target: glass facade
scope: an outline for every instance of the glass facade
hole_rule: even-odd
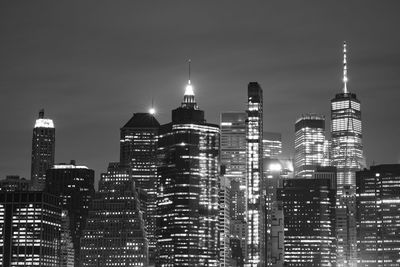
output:
[[[246,237],[246,254],[245,258],[246,266],[264,266],[264,206],[263,183],[262,174],[263,170],[262,166],[263,146],[262,142],[263,138],[263,97],[262,90],[259,84],[255,82],[251,82],[248,86],[248,109],[247,111],[248,117],[246,121],[246,182],[247,191],[246,196],[247,200]]]
[[[281,133],[269,132],[264,132],[263,135],[263,157],[266,158],[276,158],[277,156],[281,155],[282,151],[282,137]]]
[[[296,121],[295,128],[295,175],[300,178],[311,178],[314,171],[320,166],[329,166],[329,160],[328,155],[326,152],[325,125],[325,120],[324,116],[313,114],[305,114]]]

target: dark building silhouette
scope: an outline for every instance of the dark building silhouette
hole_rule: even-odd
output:
[[[256,82],[250,82],[248,85],[248,104],[246,126],[246,152],[247,198],[247,215],[246,226],[247,230],[246,235],[247,242],[245,259],[246,265],[255,267],[264,266],[265,262],[265,251],[264,247],[265,243],[265,223],[264,219],[265,215],[265,210],[264,206],[265,202],[263,192],[264,188],[262,175],[263,171],[263,92],[261,86]]]
[[[117,163],[110,163],[107,172],[102,174],[99,184],[99,192],[96,193],[90,206],[87,222],[81,238],[81,265],[94,267],[101,266],[148,266],[148,241],[146,235],[144,222],[140,208],[140,203],[137,190],[130,174],[129,168],[122,167]]]
[[[196,104],[192,86],[189,80],[181,107],[172,110],[172,122],[160,127],[158,149],[160,164],[158,169],[159,183],[157,198],[158,211],[157,222],[157,266],[218,266],[218,186],[219,172],[218,168],[219,136],[219,126],[205,122],[204,111],[200,110]]]
[[[145,218],[147,235],[149,242],[149,254],[150,262],[154,263],[156,240],[155,236],[156,220],[156,210],[157,180],[157,152],[158,130],[160,125],[154,116],[149,113],[135,113],[131,119],[121,128],[120,137],[120,164],[131,168],[131,174],[137,188],[146,194],[146,199],[144,205],[141,205]]]
[[[90,202],[94,194],[94,171],[85,166],[76,165],[75,161],[72,160],[70,164],[57,164],[47,171],[46,176],[46,191],[60,197],[61,201],[61,208],[68,211],[68,215],[70,220],[70,229],[75,252],[75,265],[79,267],[80,251],[80,240],[82,232],[85,226],[87,216]]]
[[[284,218],[284,249],[284,266],[302,266],[306,267],[317,266],[336,266],[336,243],[335,218],[336,188],[332,179],[326,178],[313,179],[303,178],[293,178],[283,180],[283,188],[278,190],[278,200],[282,203]]]
[[[376,267],[399,266],[400,262],[400,164],[383,165],[371,166],[369,170],[365,169],[356,173],[356,192],[357,196],[356,200],[357,206],[357,235],[358,267]]]
[[[60,249],[61,217],[61,209],[59,206],[59,198],[55,196],[42,192],[0,192],[0,266],[33,266],[56,267],[60,266],[60,257],[59,253]]]
[[[39,117],[36,121],[33,131],[32,144],[31,176],[32,190],[39,191],[45,189],[46,179],[46,171],[51,168],[54,163],[55,153],[55,129],[54,125],[53,120],[44,117],[44,108],[39,113]]]
[[[30,188],[30,181],[29,181],[24,178],[20,178],[20,176],[16,175],[7,175],[5,179],[1,180],[0,181],[0,191],[28,191]]]

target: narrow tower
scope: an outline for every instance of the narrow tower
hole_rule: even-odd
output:
[[[36,121],[33,131],[32,144],[31,176],[32,190],[36,191],[40,191],[44,189],[46,182],[46,171],[51,168],[54,163],[55,151],[55,129],[54,125],[53,120],[44,117],[44,109],[39,110],[39,117]]]

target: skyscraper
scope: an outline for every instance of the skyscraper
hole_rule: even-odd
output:
[[[76,165],[75,161],[72,160],[70,164],[56,164],[46,172],[46,191],[61,198],[61,206],[63,210],[67,210],[70,221],[70,229],[75,252],[75,265],[79,267],[80,251],[80,240],[82,232],[85,226],[87,216],[90,202],[94,194],[94,171],[85,166]]]
[[[246,223],[246,155],[246,124],[247,114],[244,112],[222,112],[220,119],[221,134],[220,139],[220,164],[225,168],[225,176],[230,179],[231,189],[231,203],[230,207],[231,211],[231,231],[232,238],[238,239],[240,243],[234,242],[234,246],[240,246],[242,252],[237,255],[236,256],[238,249],[233,250],[233,258],[237,257],[241,258],[245,255],[246,229],[245,231]],[[238,261],[241,262],[240,258]]]
[[[189,79],[181,106],[172,111],[172,122],[161,126],[159,133],[158,149],[160,164],[158,169],[159,183],[157,198],[158,211],[157,222],[157,250],[156,265],[161,266],[218,266],[218,260],[218,185],[219,173],[218,169],[219,143],[219,126],[205,122],[204,111],[199,109],[196,103],[192,85]]]
[[[222,172],[220,177],[219,186],[219,214],[218,218],[219,222],[218,226],[219,238],[219,245],[218,243],[219,251],[219,267],[228,267],[232,266],[231,263],[232,253],[231,255],[230,242],[230,208],[231,198],[230,200],[231,193],[231,189],[230,178],[225,176]]]
[[[58,197],[42,192],[30,192],[0,192],[0,266],[33,266],[56,267],[60,266],[60,257],[59,253],[60,249],[61,211]]]
[[[86,225],[81,237],[81,265],[90,267],[105,266],[148,266],[148,243],[137,191],[135,185],[131,176],[129,168],[121,167],[119,163],[110,163],[106,173],[101,174],[101,179],[99,183],[99,192],[96,193],[91,203]]]
[[[332,165],[337,168],[337,189],[338,193],[337,208],[337,226],[338,252],[337,261],[338,267],[347,266],[356,266],[357,256],[356,246],[355,195],[355,172],[362,169],[365,165],[363,154],[361,113],[360,102],[354,93],[350,93],[347,87],[348,78],[347,75],[347,47],[345,42],[343,49],[344,56],[343,65],[343,92],[336,94],[335,98],[331,100],[331,157]]]
[[[357,235],[358,267],[372,267],[399,266],[400,262],[400,164],[388,164],[384,165],[371,166],[370,170],[365,169],[356,173],[357,213]]]
[[[263,183],[262,175],[263,169],[263,163],[262,159],[263,151],[263,146],[262,142],[263,138],[263,96],[261,86],[256,82],[250,82],[248,86],[248,107],[247,111],[248,117],[246,121],[246,158],[247,190],[247,229],[246,240],[247,240],[245,261],[247,266],[264,266],[264,216],[264,208]]]
[[[8,175],[7,174],[6,179],[0,180],[0,191],[28,191],[30,188],[30,182],[24,178],[20,178],[20,176],[16,175]]]
[[[336,186],[335,182],[328,178],[311,179],[307,178],[296,178],[292,179],[284,179],[282,188],[278,190],[278,201],[282,202],[284,217],[284,226],[285,230],[284,235],[284,256],[285,266],[307,267],[314,266],[335,266],[336,260],[336,244],[335,221]]]
[[[39,110],[39,117],[36,121],[33,131],[32,144],[31,176],[32,190],[39,191],[45,189],[46,179],[46,171],[51,168],[54,163],[55,153],[55,129],[54,124],[52,120],[48,118],[44,118],[44,109]]]
[[[355,172],[362,169],[365,165],[363,156],[362,133],[362,128],[360,102],[357,98],[356,94],[348,92],[347,84],[348,80],[347,75],[347,50],[346,43],[344,43],[344,59],[343,63],[344,67],[343,72],[343,92],[337,94],[331,101],[331,124],[332,146],[332,164],[336,167],[338,172],[337,176],[338,190],[338,194],[342,194],[343,186],[347,185],[351,186],[354,194],[355,180]]]
[[[149,243],[149,258],[151,263],[154,263],[156,241],[155,237],[156,219],[156,205],[157,183],[157,147],[159,123],[153,115],[149,113],[135,113],[131,119],[121,128],[120,137],[120,164],[127,167],[131,168],[131,174],[137,188],[146,192],[146,203],[142,207],[145,217],[147,236]]]
[[[275,158],[281,154],[282,152],[282,137],[281,133],[271,132],[264,132],[263,135],[263,158]]]
[[[325,117],[315,114],[307,114],[302,116],[296,121],[295,128],[295,175],[300,178],[311,178],[313,172],[320,166],[325,166],[329,165],[329,158],[328,160],[325,147],[327,142],[325,138]]]

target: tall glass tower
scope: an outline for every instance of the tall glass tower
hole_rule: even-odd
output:
[[[39,117],[36,121],[33,131],[32,144],[31,176],[32,190],[36,191],[40,191],[45,188],[46,180],[46,171],[51,168],[54,163],[55,151],[55,129],[54,125],[53,120],[44,117],[44,109],[39,110]]]
[[[160,127],[158,145],[158,155],[160,162],[158,170],[159,183],[157,198],[157,247],[156,266],[218,266],[218,187],[219,173],[218,169],[219,145],[219,126],[205,122],[204,112],[198,108],[190,80],[186,88],[184,99],[180,107],[172,111],[172,122]]]
[[[329,164],[328,154],[325,149],[327,143],[325,137],[325,117],[317,114],[305,114],[296,121],[295,128],[295,175],[300,178],[311,178],[314,171],[320,166],[328,166]]]
[[[246,254],[245,258],[246,266],[264,266],[264,214],[263,181],[262,177],[263,169],[263,163],[262,159],[263,151],[263,98],[262,89],[257,82],[250,82],[248,86],[248,111],[247,109],[248,118],[246,121],[246,150],[247,198],[247,230],[246,234],[247,238]]]
[[[355,172],[362,169],[365,166],[363,154],[362,135],[362,127],[360,103],[355,94],[348,91],[347,84],[348,80],[347,75],[347,52],[346,43],[344,43],[343,80],[343,92],[337,94],[331,101],[331,117],[332,155],[332,162],[333,166],[337,167],[337,174],[338,194],[342,194],[343,188],[345,186],[355,187]]]
[[[348,78],[347,75],[347,47],[345,42],[343,48],[343,92],[336,95],[331,101],[331,155],[332,165],[337,168],[337,192],[336,215],[337,249],[337,267],[350,267],[357,266],[357,251],[356,228],[356,222],[355,217],[356,213],[355,190],[356,184],[355,173],[363,168],[365,164],[363,156],[361,115],[360,102],[354,93],[350,93],[347,87]]]

